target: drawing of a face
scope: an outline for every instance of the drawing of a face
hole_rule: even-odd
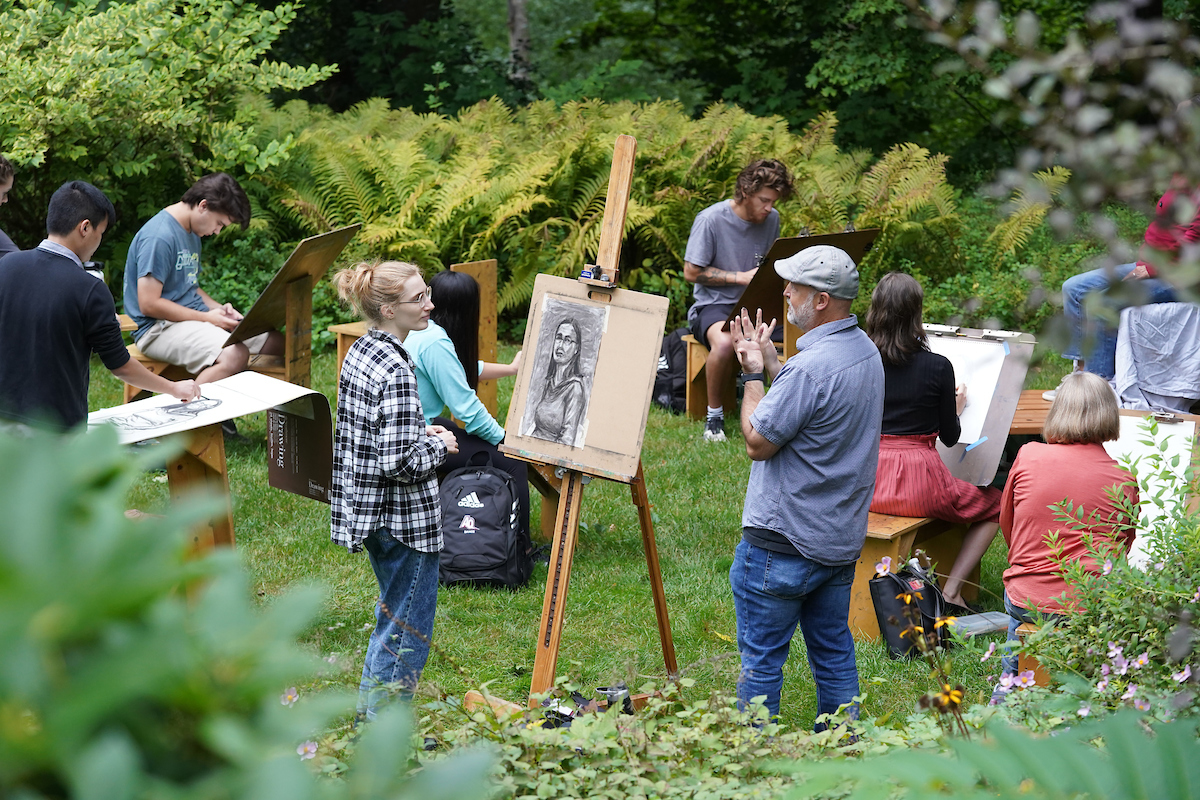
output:
[[[553,351],[554,361],[558,364],[572,363],[579,348],[578,335],[573,326],[568,322],[561,322],[556,330],[553,342]]]

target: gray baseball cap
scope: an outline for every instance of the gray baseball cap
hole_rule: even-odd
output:
[[[786,280],[825,292],[836,298],[851,300],[857,296],[859,287],[859,275],[854,261],[844,250],[828,245],[815,245],[787,258],[776,261],[774,267],[777,273]]]

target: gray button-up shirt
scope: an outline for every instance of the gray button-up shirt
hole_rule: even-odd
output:
[[[743,527],[766,529],[784,535],[804,557],[832,567],[857,561],[866,536],[868,511],[875,483],[884,396],[884,374],[879,352],[852,316],[816,327],[797,340],[798,353],[787,361],[750,418],[756,431],[781,449],[772,458],[752,463],[743,514]]]

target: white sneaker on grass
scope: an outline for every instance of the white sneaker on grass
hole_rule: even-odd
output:
[[[709,442],[726,442],[726,437],[723,426],[724,422],[723,417],[710,417],[706,419],[704,435],[704,439]]]

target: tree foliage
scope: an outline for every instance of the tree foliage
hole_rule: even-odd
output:
[[[145,0],[109,4],[94,0],[60,5],[46,0],[17,0],[0,10],[0,87],[0,144],[20,171],[5,227],[30,247],[44,230],[44,215],[49,196],[66,179],[85,179],[100,187],[119,205],[143,218],[201,173],[214,170],[256,173],[281,163],[293,141],[289,138],[271,139],[256,135],[259,105],[241,103],[245,94],[306,87],[332,74],[333,67],[296,67],[265,57],[272,44],[296,14],[294,5],[283,3],[269,11],[240,0]]]

